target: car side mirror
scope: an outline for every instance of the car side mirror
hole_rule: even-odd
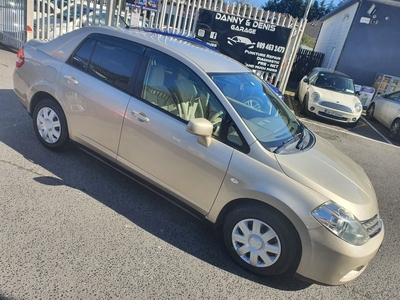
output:
[[[355,95],[358,96],[362,95],[361,94],[361,92],[359,91],[355,91]]]
[[[386,98],[388,96],[386,95],[388,94],[384,93],[380,95],[382,98]]]
[[[210,146],[212,140],[211,135],[212,137],[213,127],[212,123],[208,120],[204,118],[197,118],[190,120],[186,127],[186,131],[194,135],[198,135],[198,143],[206,147]]]
[[[308,85],[309,81],[309,78],[305,78],[304,80],[303,78],[303,82],[307,83]]]

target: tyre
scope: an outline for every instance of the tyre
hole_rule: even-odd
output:
[[[395,119],[397,120],[394,120],[390,128],[390,137],[393,141],[400,142],[400,119]]]
[[[224,240],[227,250],[235,262],[245,269],[253,273],[264,276],[271,276],[285,273],[285,275],[293,274],[297,270],[301,255],[301,245],[299,237],[296,230],[289,220],[281,213],[269,206],[265,205],[254,205],[250,206],[244,206],[234,209],[227,215],[223,228]]]
[[[61,150],[66,144],[68,140],[68,131],[66,119],[63,111],[59,105],[55,100],[49,99],[42,99],[36,106],[33,113],[33,125],[36,135],[41,143],[50,150],[57,151]]]
[[[371,104],[370,104],[366,112],[366,118],[369,120],[374,120],[374,116],[375,104],[373,103]]]
[[[302,104],[301,107],[300,113],[304,115],[305,116],[309,116],[308,103],[308,95],[307,93],[304,97],[304,98],[301,104]]]

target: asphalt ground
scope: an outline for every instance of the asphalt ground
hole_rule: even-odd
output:
[[[12,76],[16,54],[3,47],[0,53],[0,299],[263,299],[383,299],[400,299],[400,269],[399,254],[400,234],[399,175],[400,149],[372,136],[366,138],[355,131],[332,126],[315,120],[301,119],[308,127],[348,155],[363,167],[374,185],[387,232],[381,249],[361,276],[349,284],[333,287],[307,283],[294,278],[262,278],[248,273],[236,265],[226,253],[222,240],[201,223],[170,203],[71,145],[63,153],[54,153],[45,149],[36,138],[32,128],[32,120],[18,101],[12,89]]]

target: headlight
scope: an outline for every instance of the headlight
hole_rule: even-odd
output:
[[[362,111],[363,107],[361,103],[359,102],[358,101],[355,105],[355,111],[358,112]]]
[[[314,101],[318,101],[320,98],[320,94],[316,92],[313,92],[310,97],[310,100],[316,102]]]
[[[353,216],[353,214],[348,211],[331,200],[313,210],[312,215],[324,226],[329,230],[340,238],[353,245],[360,246],[364,244],[369,240],[369,236],[365,229],[357,218]]]

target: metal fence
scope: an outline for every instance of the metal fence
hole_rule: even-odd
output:
[[[26,22],[25,17],[25,4],[26,0],[16,0],[12,1],[8,0],[0,0],[0,40],[14,48],[19,48],[26,40],[26,33],[25,26]]]
[[[305,49],[301,49],[297,52],[295,60],[293,64],[292,69],[290,76],[290,79],[294,81],[300,81],[303,76],[307,74],[315,67],[321,67],[325,54],[323,53],[317,52],[310,50]]]
[[[234,2],[226,2],[222,0],[149,0],[142,2],[138,0],[82,0],[78,1],[68,0],[0,0],[1,17],[0,32],[0,40],[18,49],[26,41],[33,38],[44,39],[51,39],[83,26],[96,25],[122,26],[126,23],[131,26],[155,28],[187,36],[195,36],[195,29],[200,8],[216,11],[291,29],[289,38],[278,74],[256,72],[260,76],[276,85],[281,91],[285,90],[294,61],[306,23],[306,19],[298,20],[286,14],[268,11]]]

